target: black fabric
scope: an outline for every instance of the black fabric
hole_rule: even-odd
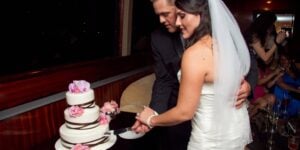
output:
[[[155,62],[155,67],[154,65],[156,79],[154,82],[150,107],[154,109],[159,113],[166,111],[170,107],[169,104],[173,107],[176,103],[178,94],[178,89],[179,85],[177,77],[177,73],[180,67],[180,61],[183,49],[181,42],[179,33],[170,33],[162,28],[158,28],[160,29],[154,31],[151,35],[151,43],[153,55]]]
[[[154,82],[152,94],[152,98],[150,103],[150,107],[157,111],[158,113],[162,113],[171,108],[175,106],[177,102],[178,93],[179,89],[179,83],[177,77],[177,73],[180,68],[181,57],[184,49],[179,33],[170,33],[163,28],[159,28],[151,34],[151,44],[153,53],[153,57],[155,61],[155,66],[154,66],[156,78]],[[149,140],[153,141],[150,149],[155,150],[186,150],[190,135],[191,131],[191,125],[190,120],[186,122],[175,126],[169,127],[158,127],[154,128],[151,132],[147,133],[149,137]]]
[[[253,94],[256,85],[258,81],[258,73],[259,75],[257,63],[257,58],[256,54],[254,54],[253,50],[250,49],[250,59],[251,63],[249,72],[248,73],[245,78],[248,83],[250,84],[251,90],[249,97],[248,95],[248,100],[252,100],[254,95],[253,96],[254,92]]]

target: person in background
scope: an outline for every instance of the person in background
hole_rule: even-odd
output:
[[[270,61],[272,57],[281,43],[285,40],[286,36],[285,32],[281,31],[277,34],[275,28],[274,24],[277,19],[275,14],[271,12],[266,12],[262,13],[255,19],[247,30],[245,36],[246,41],[248,45],[250,51],[251,61],[251,65],[250,70],[246,78],[246,79],[249,83],[252,89],[252,91],[250,95],[250,99],[254,98],[253,97],[254,88],[255,88],[258,81],[259,73],[257,63],[257,59],[261,59],[266,64],[270,63]]]
[[[180,34],[180,31],[176,25],[176,20],[177,16],[176,11],[175,0],[150,0],[162,26],[152,32],[151,37],[151,43],[153,56],[155,63],[154,67],[155,73],[156,78],[153,86],[151,102],[149,106],[159,113],[162,113],[175,106],[176,106],[177,102],[179,87],[179,83],[177,77],[177,73],[180,67],[180,63],[181,59],[184,49],[184,41]],[[147,148],[149,149],[176,150],[186,150],[187,144],[190,136],[191,126],[190,121],[187,121],[172,127],[167,127],[155,128],[154,131],[148,134],[150,140],[156,142],[152,142]],[[235,107],[240,108],[250,92],[250,86],[247,81],[243,80],[240,89],[238,93],[238,100]],[[165,145],[162,148],[161,145]],[[138,120],[136,123],[139,124]]]
[[[258,61],[259,74],[257,86],[254,88],[253,99],[249,102],[252,104],[249,112],[250,114],[250,118],[254,117],[257,113],[259,109],[263,110],[267,109],[267,107],[271,109],[273,106],[275,102],[275,95],[270,91],[268,90],[270,89],[275,85],[279,78],[281,78],[284,73],[283,69],[277,66],[277,68],[271,71],[271,67],[272,63],[266,64],[262,61]]]
[[[131,128],[137,132],[147,132],[151,127],[158,126],[173,126],[192,119],[192,129],[188,149],[242,149],[250,140],[250,130],[248,114],[245,104],[237,110],[234,105],[237,93],[244,76],[248,70],[250,61],[247,47],[239,30],[237,24],[225,5],[221,0],[177,0],[175,3],[178,8],[177,13],[177,24],[181,30],[182,36],[186,41],[187,50],[183,54],[180,71],[177,73],[180,80],[180,84],[178,100],[176,105],[163,113],[159,115],[153,112],[157,109],[150,105],[153,109],[146,107],[141,113],[137,115],[137,121]],[[169,24],[164,20],[164,16],[169,15],[162,10],[155,9],[155,11],[160,17],[161,22],[165,24],[168,30],[170,28]],[[216,22],[211,24],[210,17],[210,13],[214,13],[211,18]],[[213,38],[217,40],[218,45],[213,44]],[[168,99],[157,99],[156,101],[168,101]],[[171,77],[176,78],[177,71]],[[166,43],[161,40],[159,40],[161,45]],[[214,25],[219,25],[215,31]],[[216,16],[224,14],[221,18]],[[216,32],[219,36],[214,36]],[[217,67],[214,62],[218,62]],[[177,9],[173,6],[174,11]],[[159,52],[164,53],[168,54],[168,52]],[[154,1],[154,9],[156,6]]]
[[[283,69],[284,67],[285,72],[283,76],[276,82],[276,85],[274,89],[274,93],[277,98],[277,100],[281,102],[282,105],[286,105],[281,109],[286,109],[287,111],[286,117],[297,117],[298,113],[300,113],[300,99],[295,96],[293,96],[293,92],[295,95],[300,94],[300,76],[296,74],[295,68],[291,67],[293,62],[292,60],[287,53],[281,53],[280,56],[280,64]]]

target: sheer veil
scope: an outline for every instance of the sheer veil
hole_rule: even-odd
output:
[[[215,94],[215,106],[214,123],[217,129],[217,136],[221,139],[233,129],[232,124],[228,124],[229,119],[227,118],[233,119],[237,118],[238,113],[235,111],[242,111],[239,109],[235,109],[234,104],[236,100],[236,96],[239,88],[244,77],[247,73],[249,69],[250,65],[250,58],[248,49],[244,39],[241,33],[238,25],[234,17],[229,10],[222,0],[208,0],[209,10],[211,18],[212,31],[213,43],[213,47],[216,72],[216,77],[214,82]],[[240,109],[247,109],[244,107]],[[249,136],[248,134],[243,136]]]

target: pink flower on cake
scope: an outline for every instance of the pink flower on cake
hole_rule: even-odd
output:
[[[70,116],[73,117],[78,117],[82,115],[84,113],[84,109],[80,108],[82,107],[77,106],[73,106],[68,109],[69,113]]]
[[[77,144],[70,149],[72,150],[90,150],[90,148],[88,146],[80,144]]]
[[[107,124],[110,122],[110,117],[108,116],[104,113],[100,113],[99,119],[99,123],[100,125]]]
[[[111,102],[105,102],[102,108],[101,107],[101,112],[108,114],[115,113],[119,113],[120,111],[118,107],[118,104],[113,100],[109,101]]]
[[[82,93],[87,91],[90,90],[90,83],[84,80],[74,80],[72,84],[71,82],[69,85],[69,91],[72,93]]]

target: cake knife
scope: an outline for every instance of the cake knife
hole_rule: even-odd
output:
[[[123,128],[112,130],[110,132],[116,135],[118,135],[127,131],[131,131],[132,130],[131,127],[127,127]]]

